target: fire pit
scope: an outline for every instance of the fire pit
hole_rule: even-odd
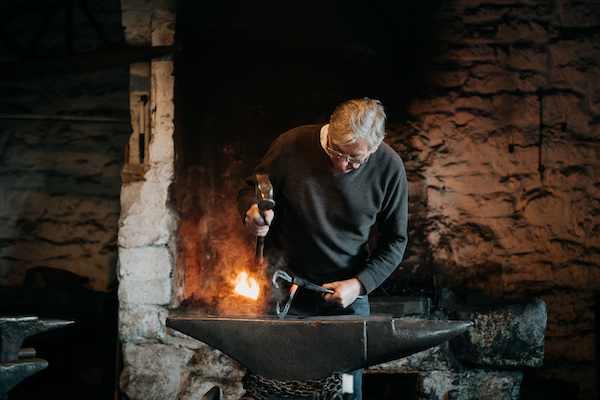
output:
[[[249,372],[267,379],[286,381],[303,381],[323,379],[334,373],[343,373],[404,357],[440,344],[458,335],[468,329],[473,323],[462,321],[411,320],[380,316],[288,317],[282,320],[274,316],[249,317],[239,316],[214,316],[201,313],[189,313],[168,318],[166,325],[220,350],[247,368]]]

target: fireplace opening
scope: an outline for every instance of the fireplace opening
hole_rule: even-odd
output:
[[[222,5],[208,7],[184,0],[179,6],[176,33],[183,50],[175,55],[175,123],[176,177],[171,188],[173,205],[179,216],[177,260],[177,291],[179,304],[201,306],[212,309],[227,302],[232,281],[242,269],[253,273],[254,239],[246,234],[236,208],[237,191],[275,138],[284,131],[303,124],[325,123],[337,104],[350,98],[367,96],[382,99],[391,123],[404,119],[404,106],[421,91],[420,83],[427,57],[413,57],[427,37],[422,31],[428,26],[426,16],[418,21],[408,20],[404,10],[395,10],[417,36],[403,37],[397,31],[390,33],[388,23],[379,23],[370,30],[364,25],[390,18],[383,9],[372,8],[356,10],[351,2],[341,11],[315,1],[313,8],[304,6],[297,12],[282,14],[281,6],[274,4],[260,8],[244,6],[243,2],[228,8]],[[419,223],[416,216],[414,243],[424,243]],[[393,288],[398,285],[392,282],[382,294],[394,295]],[[376,14],[374,20],[364,18],[364,12]],[[412,210],[422,209],[417,198]],[[421,265],[427,263],[420,258],[412,262]],[[415,253],[427,254],[416,248]]]

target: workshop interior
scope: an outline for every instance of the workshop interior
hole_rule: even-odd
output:
[[[276,2],[165,0],[4,0],[0,12],[0,399],[139,400],[341,399],[346,397],[345,373],[363,368],[363,400],[476,400],[598,399],[600,320],[600,80],[600,3],[593,0],[496,1],[456,0],[374,0]],[[363,96],[381,100],[387,115],[385,142],[399,154],[406,168],[409,198],[408,245],[401,264],[383,284],[368,295],[372,314],[367,317],[297,317],[287,314],[299,289],[327,295],[328,289],[287,271],[285,259],[268,258],[264,239],[247,233],[237,209],[237,193],[277,136],[299,125],[326,124],[338,103]],[[269,175],[256,175],[257,204],[263,213],[278,206]],[[375,249],[379,233],[375,225],[370,244]]]

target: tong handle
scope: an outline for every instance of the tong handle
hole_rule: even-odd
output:
[[[282,270],[277,270],[273,275],[272,281],[274,288],[279,288],[278,279],[282,279],[294,285],[319,292],[326,293],[334,293],[334,291],[330,289],[323,288],[322,286],[315,284],[309,281],[302,278],[290,276],[288,273]]]
[[[334,293],[334,291],[330,289],[323,288],[322,286],[318,285],[301,278],[295,277],[293,279],[293,283],[299,285],[297,286],[303,287],[307,289],[312,290],[319,292],[326,293]]]

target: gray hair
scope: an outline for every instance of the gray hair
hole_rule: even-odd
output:
[[[378,147],[382,141],[385,135],[385,129],[386,115],[383,107],[380,101],[364,97],[366,98],[349,100],[339,105],[332,114],[329,121],[329,133],[333,143],[343,145],[352,143],[361,138],[367,138],[369,145],[369,150]]]

